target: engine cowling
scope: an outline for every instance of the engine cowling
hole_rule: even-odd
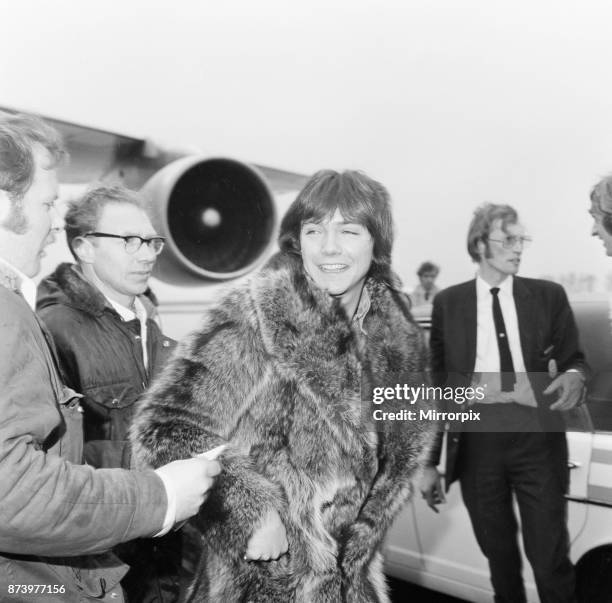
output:
[[[157,263],[155,276],[168,283],[184,285],[201,285],[203,280],[217,281],[237,278],[252,270],[266,255],[274,241],[277,219],[274,197],[264,178],[256,168],[232,159],[187,156],[168,164],[152,176],[141,189],[151,204],[151,217],[156,230],[168,239]]]

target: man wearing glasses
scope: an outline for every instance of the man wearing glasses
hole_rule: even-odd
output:
[[[136,401],[165,362],[175,343],[163,335],[155,319],[155,308],[147,293],[149,279],[157,258],[164,245],[164,238],[156,234],[139,194],[118,185],[94,187],[69,205],[65,218],[66,239],[77,264],[63,263],[39,285],[37,310],[53,337],[58,353],[60,368],[66,385],[83,394],[84,444],[84,461],[97,468],[130,467],[128,432]],[[132,567],[123,583],[130,600],[146,601],[149,591],[154,600],[174,601],[177,593],[178,564],[180,559],[180,538],[174,534],[157,541],[144,541],[122,545],[116,553]]]
[[[515,210],[507,205],[485,204],[476,210],[469,229],[467,247],[472,260],[478,264],[476,279],[445,289],[434,298],[431,334],[432,370],[438,385],[482,385],[487,396],[477,404],[482,421],[461,433],[453,428],[447,433],[446,488],[458,478],[478,544],[488,560],[496,602],[522,603],[526,601],[517,535],[517,521],[513,507],[513,496],[519,507],[525,551],[533,569],[540,598],[542,602],[575,602],[574,570],[568,556],[569,546],[564,495],[568,487],[567,446],[561,412],[575,406],[582,400],[585,365],[572,312],[563,288],[553,282],[517,277],[523,250],[529,242]],[[437,469],[441,439],[420,485],[424,497],[433,510],[444,498]]]
[[[195,458],[174,461],[156,470],[95,469],[82,464],[82,415],[78,411],[78,395],[61,382],[56,355],[50,338],[33,312],[37,290],[32,278],[38,273],[44,250],[64,226],[55,204],[58,194],[57,167],[65,155],[58,133],[34,116],[0,113],[0,502],[0,600],[13,602],[124,601],[119,582],[126,570],[113,554],[103,553],[116,544],[139,537],[161,535],[198,512],[221,468],[217,461]]]

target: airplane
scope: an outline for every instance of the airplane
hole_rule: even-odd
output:
[[[94,181],[120,183],[133,190],[141,190],[148,200],[152,222],[159,234],[166,237],[166,244],[157,262],[151,287],[159,303],[159,312],[165,333],[177,340],[196,327],[204,308],[221,295],[223,284],[246,276],[274,252],[279,219],[309,177],[302,174],[225,157],[210,156],[190,149],[166,149],[150,140],[133,137],[40,115],[47,122],[61,133],[71,159],[59,168],[59,179],[66,193],[61,197],[73,197]],[[62,261],[73,261],[67,246],[64,240],[49,248],[40,275],[46,276]],[[0,107],[0,111],[17,112],[16,108]]]

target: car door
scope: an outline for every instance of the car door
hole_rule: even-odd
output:
[[[434,513],[425,503],[417,492],[410,504],[406,506],[389,532],[385,545],[386,569],[391,575],[475,602],[490,601],[492,597],[488,565],[476,542],[469,517],[462,501],[459,487],[455,485],[448,491],[446,503],[438,506],[439,513]],[[587,517],[587,505],[582,502],[593,488],[591,457],[594,435],[586,406],[565,415],[568,432],[570,482],[568,496],[568,533],[573,543],[584,528]],[[608,302],[593,306],[592,299],[585,305],[574,306],[581,337],[586,343],[587,361],[591,356],[597,364],[612,356],[612,339],[607,336]],[[532,571],[523,553],[524,578],[529,601],[538,601]],[[611,465],[609,494],[612,501],[612,469]],[[612,465],[612,436],[610,439],[610,460]],[[444,450],[439,469],[444,467]]]

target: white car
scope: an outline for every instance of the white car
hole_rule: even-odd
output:
[[[591,300],[571,300],[580,333],[581,343],[592,371],[587,400],[588,413],[577,411],[571,419],[575,426],[586,431],[568,431],[570,473],[571,477],[568,497],[568,525],[571,543],[571,558],[576,565],[579,602],[584,603],[612,603],[612,337],[610,329],[610,306],[607,299]],[[466,509],[463,504],[458,484],[453,484],[448,493],[446,503],[438,506],[439,514],[434,513],[417,492],[410,503],[404,508],[389,532],[385,545],[385,570],[388,575],[476,603],[493,601],[493,596],[486,559],[479,550]],[[530,565],[523,556],[524,577],[529,603],[539,601]],[[427,320],[420,319],[421,323],[427,328]]]

